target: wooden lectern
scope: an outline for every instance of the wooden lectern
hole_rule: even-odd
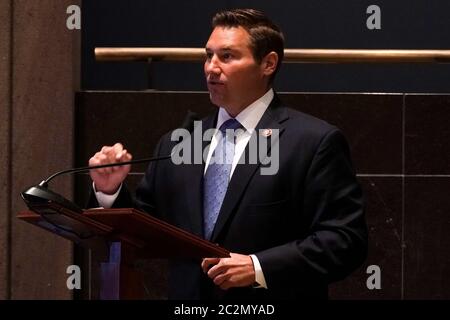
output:
[[[42,204],[38,214],[33,211],[25,211],[18,214],[18,218],[38,226],[92,250],[93,254],[100,258],[100,279],[99,298],[107,300],[120,299],[143,299],[145,293],[141,273],[134,267],[138,259],[153,258],[192,258],[215,257],[229,257],[229,252],[219,246],[156,218],[146,213],[131,208],[111,209],[93,209],[85,210],[81,214],[51,202]]]

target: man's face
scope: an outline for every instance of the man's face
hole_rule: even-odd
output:
[[[206,45],[206,51],[207,57],[204,66],[204,70],[212,103],[221,107],[224,107],[231,116],[235,116],[246,107],[265,93],[267,89],[267,79],[264,75],[261,65],[256,62],[250,48],[250,37],[247,31],[241,27],[226,28],[218,26],[214,29]]]

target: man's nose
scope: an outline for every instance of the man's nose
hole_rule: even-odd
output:
[[[216,74],[216,75],[221,73],[221,70],[219,66],[217,57],[214,55],[208,62],[208,60],[206,61],[205,70],[207,74]]]

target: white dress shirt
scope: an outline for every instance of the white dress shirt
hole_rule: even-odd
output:
[[[230,176],[231,179],[237,164],[249,141],[253,132],[269,105],[273,99],[274,95],[273,89],[269,89],[262,97],[255,101],[238,114],[235,119],[243,126],[244,130],[241,135],[236,136],[235,149]],[[109,195],[96,191],[95,186],[93,184],[94,191],[99,205],[105,208],[110,208],[120,192],[122,185],[115,194]],[[254,255],[249,255],[252,259],[255,271],[255,277],[259,287],[267,288],[265,278],[260,264],[258,258]],[[213,136],[205,163],[205,173],[211,159],[212,154],[218,143],[218,135],[220,131],[216,131],[218,132]],[[219,111],[216,129],[219,129],[222,124],[229,119],[232,118],[224,108],[220,108]]]

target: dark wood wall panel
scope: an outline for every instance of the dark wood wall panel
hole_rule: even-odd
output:
[[[400,299],[402,287],[402,188],[401,179],[394,177],[361,177],[360,179],[366,198],[367,204],[366,213],[369,230],[369,250],[366,262],[348,278],[331,286],[330,296],[334,298],[343,299]],[[368,290],[366,283],[368,277],[367,266],[376,265],[380,267],[381,271],[381,290]]]
[[[351,146],[354,164],[358,174],[391,174],[400,173],[402,166],[402,150],[401,146],[402,120],[402,102],[403,96],[399,94],[333,94],[300,93],[283,95],[283,101],[301,111],[308,113],[324,120],[340,128],[346,136]]]
[[[404,223],[405,233],[405,255],[404,290],[406,299],[449,299],[449,290],[450,254],[448,249],[450,245],[450,202],[448,192],[450,185],[450,129],[449,125],[450,113],[450,95],[406,95],[405,100],[405,170],[406,174],[404,183],[405,219]]]
[[[411,175],[441,175],[450,174],[450,142],[448,138],[450,135],[450,95],[411,95],[405,96],[405,173]]]
[[[450,178],[436,177],[407,177],[405,183],[405,221],[404,225],[405,231],[405,271],[404,275],[405,291],[405,299],[449,299],[450,279],[448,275],[450,271],[450,254],[449,250],[450,242],[450,198],[447,193],[450,188]]]

